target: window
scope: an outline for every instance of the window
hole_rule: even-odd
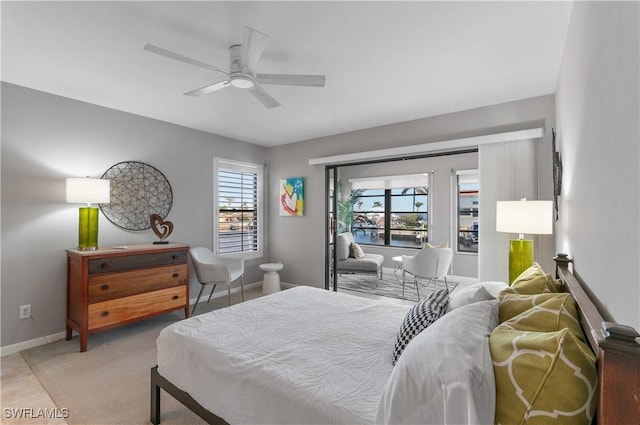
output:
[[[214,249],[218,255],[227,255],[234,254],[244,257],[258,257],[262,255],[263,216],[262,201],[263,169],[260,165],[236,162],[215,158],[214,163]]]
[[[395,246],[416,246],[420,247],[424,242],[428,242],[427,228],[428,220],[428,191],[427,187],[409,187],[411,188],[391,189],[389,194],[391,203],[390,213],[389,217],[390,223],[390,245]]]
[[[353,216],[352,231],[354,235],[354,239],[359,243],[389,246],[420,248],[428,239],[428,175],[424,174],[414,175],[356,179],[349,179],[356,197],[352,210]]]
[[[457,201],[458,209],[457,213],[458,231],[458,252],[477,253],[479,240],[479,185],[478,170],[465,170],[463,171],[457,171]]]

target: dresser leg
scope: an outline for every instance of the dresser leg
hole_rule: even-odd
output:
[[[87,351],[87,347],[88,333],[84,328],[80,333],[80,350],[81,352],[85,352]]]
[[[73,329],[71,327],[67,326],[66,329],[66,340],[68,341],[72,339],[72,333]]]

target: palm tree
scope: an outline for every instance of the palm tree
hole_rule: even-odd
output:
[[[379,201],[374,201],[373,204],[373,208],[377,208],[378,207],[382,208],[383,206],[381,202]]]
[[[360,189],[350,190],[347,197],[342,191],[342,182],[338,180],[338,192],[337,190],[338,197],[337,202],[339,230],[346,231],[352,231],[351,227],[353,222],[353,208],[364,191]]]
[[[423,202],[417,201],[416,201],[414,205],[415,205],[416,209],[419,210],[421,206],[425,205],[424,204]]]
[[[408,188],[404,188],[401,193],[403,195],[407,194],[407,192],[411,190],[414,192],[412,193],[413,197],[414,205],[417,206],[416,203],[420,201],[415,201],[416,194],[417,195],[428,195],[428,188],[426,187],[410,187]],[[423,205],[422,202],[421,205]]]

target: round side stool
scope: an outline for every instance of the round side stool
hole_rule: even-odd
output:
[[[258,265],[260,269],[265,272],[262,289],[264,295],[269,294],[280,291],[280,277],[278,272],[283,269],[284,265],[281,263],[266,263]]]

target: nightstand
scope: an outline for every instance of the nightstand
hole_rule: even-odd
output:
[[[67,250],[68,270],[66,339],[71,340],[73,329],[80,333],[80,352],[86,351],[88,334],[107,330],[122,325],[184,308],[185,317],[189,317],[189,246],[182,244],[171,243],[164,245],[148,244],[114,248],[102,248],[92,251]]]

